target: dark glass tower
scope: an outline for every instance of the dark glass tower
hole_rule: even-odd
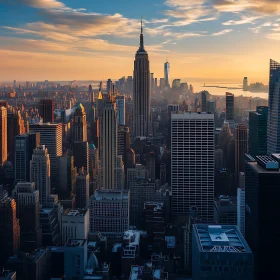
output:
[[[257,155],[265,155],[267,152],[267,127],[268,111],[268,107],[266,106],[258,106],[255,112],[250,112],[249,115],[249,143],[248,141],[249,147],[249,154],[253,156],[254,157]]]
[[[201,94],[201,105],[202,103],[201,108],[201,112],[207,112],[207,103],[209,95],[209,92],[207,91],[202,91]]]
[[[226,120],[229,121],[233,121],[234,119],[234,95],[231,93],[227,92],[226,95]]]
[[[170,81],[169,83],[170,75],[170,65],[168,61],[165,63],[164,64],[164,72],[165,86],[166,88],[170,88]]]
[[[41,99],[39,102],[39,113],[42,118],[43,118],[43,122],[54,122],[54,103],[53,99]]]
[[[276,62],[277,61],[270,60],[270,72],[269,91],[268,110],[268,114],[267,147],[267,154],[276,153],[280,153],[280,63]]]
[[[148,54],[144,48],[144,38],[143,34],[142,21],[141,23],[140,46],[135,56],[134,67],[134,94],[133,98],[134,106],[134,120],[133,131],[134,137],[141,136],[148,136],[151,129],[151,110],[150,87],[150,75]]]

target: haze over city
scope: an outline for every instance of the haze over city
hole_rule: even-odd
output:
[[[280,1],[262,0],[243,0],[239,1],[225,0],[165,0],[120,1],[110,0],[99,1],[51,0],[1,0],[0,5],[0,40],[1,82],[15,79],[19,81],[32,80],[80,80],[105,79],[109,76],[114,79],[132,74],[133,66],[131,58],[135,52],[135,45],[140,27],[140,19],[143,15],[146,48],[149,53],[152,71],[157,76],[163,76],[162,63],[168,59],[172,66],[171,77],[195,81],[219,81],[240,82],[243,76],[249,76],[252,82],[258,81],[268,84],[268,61],[271,56],[279,60],[280,20],[278,14],[280,10]]]

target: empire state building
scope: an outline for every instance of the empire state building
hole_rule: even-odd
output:
[[[144,48],[144,38],[143,34],[142,19],[141,22],[140,46],[135,56],[134,67],[134,75],[133,98],[134,107],[133,122],[133,131],[134,137],[141,136],[149,136],[151,129],[151,108],[150,85],[150,75],[148,54]]]

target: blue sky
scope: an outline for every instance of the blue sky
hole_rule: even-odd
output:
[[[171,76],[182,78],[186,77],[199,78],[238,80],[245,76],[264,81],[268,79],[268,58],[279,59],[280,33],[280,0],[140,0],[102,0],[0,0],[0,58],[6,70],[0,72],[2,79],[73,79],[106,78],[108,74],[114,79],[124,75],[131,75],[133,70],[133,58],[139,42],[140,19],[143,15],[144,23],[145,44],[150,56],[151,70],[158,77],[162,76],[163,64],[167,58],[171,64]]]

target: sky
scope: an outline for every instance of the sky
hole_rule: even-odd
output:
[[[0,81],[10,81],[64,80],[82,80],[115,79],[133,74],[133,65],[135,53],[139,45],[140,20],[143,16],[145,47],[149,54],[150,70],[158,78],[163,77],[163,65],[166,60],[170,62],[171,78],[180,78],[184,80],[219,81],[241,82],[244,76],[248,76],[249,82],[267,82],[269,77],[269,58],[280,61],[280,0],[139,0],[0,0]]]

